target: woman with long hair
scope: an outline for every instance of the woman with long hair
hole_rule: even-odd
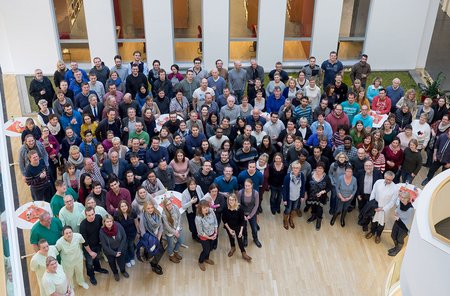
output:
[[[206,125],[206,136],[209,140],[210,137],[215,135],[215,128],[219,126],[218,114],[217,116],[217,114],[212,112],[211,114],[210,112]]]
[[[318,162],[315,169],[308,178],[306,184],[307,199],[306,204],[312,208],[312,216],[306,221],[309,223],[316,221],[316,230],[320,230],[321,226],[321,222],[323,218],[323,207],[326,205],[328,197],[327,194],[332,190],[332,185],[330,179],[325,172],[325,164],[322,162]]]
[[[240,207],[235,194],[231,194],[227,200],[227,206],[223,213],[222,219],[229,238],[231,248],[228,253],[228,257],[232,257],[236,251],[235,242],[235,237],[242,255],[242,258],[248,262],[251,262],[252,258],[247,255],[243,242],[243,231],[245,224],[244,212]]]
[[[238,194],[239,203],[244,211],[244,217],[246,222],[246,226],[244,228],[244,246],[248,246],[248,240],[247,223],[249,223],[251,228],[253,240],[257,247],[261,248],[262,245],[258,238],[258,227],[256,217],[257,219],[257,211],[260,202],[259,195],[258,191],[253,189],[253,181],[250,179],[246,179],[244,182],[244,188],[239,191]]]
[[[46,126],[42,128],[42,132],[41,137],[39,140],[43,145],[48,155],[49,159],[50,160],[56,165],[59,163],[58,156],[60,148],[60,144],[59,144],[57,139],[52,135],[51,135],[49,130],[47,126]]]
[[[83,173],[80,177],[80,182],[78,192],[78,201],[84,205],[86,197],[90,194],[93,188],[93,181],[91,176],[87,173]]]
[[[185,152],[181,149],[178,149],[175,154],[175,157],[171,161],[169,164],[172,168],[174,173],[175,185],[175,191],[182,193],[186,188],[186,184],[189,173],[189,159],[185,156]]]
[[[67,188],[71,188],[76,192],[78,192],[79,188],[80,172],[80,170],[76,169],[75,165],[71,163],[67,163],[65,166],[65,172],[64,172],[62,177],[65,184],[66,184]]]
[[[383,150],[382,151],[383,156],[384,154],[386,165],[386,170],[391,171],[396,174],[396,176],[394,180],[397,183],[400,177],[400,172],[399,170],[402,165],[404,162],[404,154],[400,146],[400,139],[396,136],[389,145],[385,146]]]
[[[386,120],[383,124],[382,133],[383,131],[383,139],[386,146],[389,146],[396,136],[397,134],[392,127],[392,126],[389,120]]]
[[[169,256],[169,260],[174,263],[179,263],[182,259],[179,250],[184,241],[183,229],[181,225],[181,220],[180,209],[174,204],[170,198],[165,198],[163,201],[163,209],[162,216],[163,228],[163,232],[165,236],[168,243],[168,247],[167,248]]]
[[[223,211],[226,207],[226,200],[225,196],[220,193],[219,190],[218,186],[214,183],[213,183],[209,186],[208,193],[203,198],[211,203],[211,208],[216,216],[217,222],[217,226],[219,227],[222,220],[222,215]],[[218,243],[218,232],[216,237],[213,241],[211,246],[213,250],[217,249]]]
[[[371,150],[369,155],[369,159],[372,160],[372,161],[374,165],[374,169],[379,170],[381,173],[382,174],[385,172],[386,164],[385,158],[383,154],[381,152],[382,150],[380,146],[376,145],[374,145]]]
[[[69,156],[67,160],[68,162],[73,164],[77,169],[82,170],[84,166],[84,158],[81,152],[80,151],[80,147],[75,145],[72,145],[69,150]]]
[[[397,109],[400,109],[403,105],[407,105],[411,114],[415,114],[417,110],[417,104],[416,91],[413,89],[408,89],[405,93],[405,95],[398,101],[396,105]]]
[[[268,183],[270,186],[271,195],[270,196],[270,204],[271,212],[274,216],[276,213],[280,213],[280,208],[282,197],[282,187],[284,178],[287,172],[287,169],[283,161],[283,157],[281,153],[277,152],[274,156],[274,161],[270,164],[269,169],[269,174],[270,178],[268,179]]]
[[[406,125],[410,125],[412,121],[412,115],[410,111],[410,107],[406,104],[403,104],[396,110],[395,115],[395,121],[399,128],[400,133],[401,132],[405,130]]]
[[[104,162],[104,161],[108,159],[108,155],[105,151],[105,149],[102,143],[97,143],[95,146],[95,153],[92,157],[92,160],[96,163],[99,168],[101,168]]]
[[[327,99],[328,101],[328,108],[333,109],[334,109],[334,107],[337,103],[337,98],[335,92],[335,88],[334,84],[330,84],[325,87],[325,92],[322,94],[321,99]]]
[[[116,281],[120,281],[117,265],[124,278],[129,278],[129,275],[126,270],[125,259],[125,255],[127,244],[127,237],[122,225],[115,221],[112,215],[108,214],[103,218],[103,226],[100,231],[100,240],[102,245],[102,249],[108,260],[108,263]]]
[[[374,146],[378,146],[380,149],[380,151],[384,148],[385,144],[383,137],[383,132],[381,129],[377,129],[372,132],[372,141]]]
[[[200,269],[205,272],[206,268],[205,263],[212,265],[214,265],[214,261],[208,258],[212,249],[213,242],[217,237],[218,222],[216,216],[211,208],[211,203],[207,200],[201,200],[198,205],[196,212],[195,223],[202,248],[202,252],[201,252],[198,260]]]
[[[350,131],[349,133],[352,138],[354,147],[355,146],[359,146],[358,145],[363,142],[366,135],[366,131],[364,127],[363,122],[360,120],[358,120],[355,125]]]
[[[214,152],[207,139],[203,139],[201,142],[200,149],[202,153],[202,157],[206,160],[210,160],[210,161],[214,160]]]
[[[56,69],[53,76],[54,78],[54,82],[56,87],[58,87],[60,86],[60,82],[65,79],[65,74],[66,74],[68,70],[63,60],[58,60],[56,65]]]
[[[145,233],[149,233],[154,236],[160,241],[163,233],[162,220],[161,215],[152,202],[146,202],[144,205],[144,210],[139,217],[140,225],[138,232],[138,235],[142,238]],[[164,250],[162,250],[154,255],[150,263],[152,271],[159,275],[163,275],[162,267],[158,264],[163,254]]]
[[[132,208],[128,201],[124,200],[121,200],[118,205],[118,210],[115,214],[114,218],[123,228],[126,234],[126,238],[127,242],[126,247],[124,251],[126,266],[129,268],[135,265],[135,242],[137,234],[137,230],[139,227],[139,223],[138,219],[137,214]]]
[[[274,155],[277,152],[275,146],[270,142],[272,141],[269,135],[265,135],[262,139],[261,143],[258,147],[258,152],[260,155],[264,153],[268,154],[269,158],[269,162],[272,162]]]
[[[371,134],[366,134],[364,138],[363,137],[363,141],[356,146],[359,150],[359,148],[363,148],[366,153],[366,154],[368,157],[370,153],[374,144],[373,143],[373,139]]]
[[[160,146],[163,147],[167,148],[173,141],[173,139],[169,129],[165,126],[163,126],[160,131],[159,136],[160,142]]]
[[[83,123],[82,123],[80,132],[82,140],[84,141],[85,139],[85,132],[88,130],[90,130],[94,136],[95,138],[95,132],[98,126],[98,122],[96,121],[94,121],[94,119],[92,115],[88,113],[84,113],[83,116]]]
[[[367,106],[370,112],[371,106],[370,102],[366,97],[365,89],[361,87],[360,91],[357,94],[356,99],[356,103],[362,108],[363,105]]]
[[[204,199],[204,195],[200,186],[196,182],[195,178],[189,178],[187,182],[187,188],[183,191],[182,196],[182,208],[185,210],[188,223],[189,229],[192,235],[192,239],[198,242],[200,241],[197,234],[197,230],[195,224],[196,206],[198,205],[199,201]]]
[[[156,121],[152,111],[151,108],[144,108],[142,112],[143,117],[146,128],[150,138],[152,138],[156,133]]]
[[[337,202],[337,198],[336,185],[340,177],[345,174],[345,168],[349,163],[349,159],[346,153],[344,152],[340,152],[336,155],[335,160],[336,161],[332,163],[329,170],[329,177],[333,186],[331,191],[330,206],[330,214],[334,215],[336,211]]]

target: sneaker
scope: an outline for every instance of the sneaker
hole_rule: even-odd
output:
[[[85,282],[82,283],[78,285],[80,286],[84,289],[89,289],[89,285]]]
[[[127,264],[126,262],[126,267],[131,268],[131,266],[132,266],[130,262],[128,262]]]
[[[136,264],[135,260],[130,260],[131,265],[134,266]]]
[[[91,284],[95,286],[96,284],[97,286],[97,281],[95,277],[90,277],[90,280]]]
[[[127,271],[123,271],[125,272],[122,272],[122,274],[125,278],[129,278],[129,273],[128,275]]]

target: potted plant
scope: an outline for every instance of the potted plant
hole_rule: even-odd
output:
[[[418,87],[420,88],[421,92],[421,101],[423,102],[425,98],[430,98],[435,102],[437,98],[441,97],[446,95],[446,93],[450,92],[450,90],[442,90],[441,87],[442,82],[446,79],[445,74],[441,72],[435,77],[437,78],[433,79],[429,76],[426,77],[426,83],[418,83]]]

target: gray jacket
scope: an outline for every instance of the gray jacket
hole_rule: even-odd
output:
[[[209,236],[213,235],[214,231],[218,227],[218,223],[215,214],[211,208],[209,208],[208,213],[206,216],[202,217],[198,215],[195,218],[195,222],[197,230],[199,236]]]
[[[105,254],[106,255],[115,256],[117,252],[122,252],[122,254],[125,250],[127,241],[127,237],[125,231],[122,226],[118,222],[114,222],[118,229],[118,232],[114,239],[113,237],[106,235],[106,234],[101,228],[100,233],[100,240],[102,244],[102,248]]]
[[[46,166],[47,167],[49,166],[48,157],[48,155],[42,143],[37,139],[36,140],[36,144],[34,148],[32,149],[29,149],[25,144],[21,146],[20,150],[19,151],[19,167],[22,174],[23,175],[25,175],[26,170],[26,166],[30,163],[27,155],[29,151],[33,150],[33,149],[38,152],[39,157],[43,159]]]

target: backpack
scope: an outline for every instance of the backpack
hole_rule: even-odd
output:
[[[143,262],[143,261],[141,257],[141,248],[144,248],[144,256],[148,259],[163,251],[163,250],[160,243],[158,239],[154,234],[147,232],[141,237],[136,247],[136,256],[139,261]]]

